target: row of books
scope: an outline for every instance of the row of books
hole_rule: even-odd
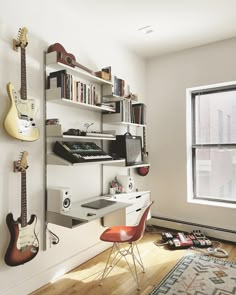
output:
[[[132,121],[133,123],[145,125],[146,123],[146,105],[142,103],[135,103],[137,104],[132,104],[132,115],[133,121]]]
[[[124,99],[115,103],[116,105],[116,113],[120,113],[121,115],[121,121],[128,122],[132,122],[133,119],[132,114],[132,101],[128,99]]]
[[[125,92],[125,81],[122,79],[115,76],[113,76],[112,79],[113,91],[114,95],[120,96],[124,96]]]
[[[59,71],[51,72],[48,77],[47,80],[47,88],[50,89],[57,88],[61,88],[61,97],[67,99],[77,102],[85,103],[88,104],[95,105],[97,100],[97,94],[95,85],[87,83],[77,80],[70,74],[68,74],[66,70],[61,70]]]
[[[133,104],[132,100],[128,99],[124,99],[122,100],[114,103],[116,113],[110,114],[105,114],[104,117],[104,123],[115,122],[121,122],[132,123],[141,125],[145,125],[146,123],[146,105],[142,103],[137,103]]]
[[[106,97],[110,97],[114,96],[123,97],[125,96],[125,80],[119,78],[113,75],[112,74],[111,79],[112,85],[103,85],[103,96]],[[113,101],[111,100],[107,99],[109,100],[107,101]]]

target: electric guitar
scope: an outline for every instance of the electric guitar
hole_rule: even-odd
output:
[[[17,266],[25,263],[33,259],[37,255],[39,248],[39,242],[37,237],[35,233],[35,228],[37,219],[36,215],[32,215],[28,223],[27,222],[27,207],[26,184],[26,170],[28,167],[26,159],[28,153],[24,151],[21,155],[20,159],[16,164],[16,170],[21,172],[21,215],[16,222],[13,218],[13,214],[9,213],[6,218],[6,222],[10,233],[10,241],[5,256],[5,263],[10,266]]]
[[[78,67],[88,72],[93,75],[95,75],[95,72],[82,65],[77,62],[76,63],[76,59],[74,55],[70,53],[68,53],[60,43],[56,43],[50,46],[49,47],[47,53],[54,52],[54,51],[57,52],[57,61],[72,67]]]
[[[19,30],[18,40],[16,42],[16,47],[21,47],[21,88],[20,93],[15,90],[14,86],[10,83],[7,84],[7,91],[11,104],[10,109],[4,121],[4,127],[7,133],[14,138],[25,141],[36,141],[39,137],[39,130],[35,122],[35,118],[38,108],[34,99],[27,99],[26,68],[26,58],[25,49],[28,43],[26,38],[27,28],[23,28]]]
[[[146,150],[146,138],[145,127],[143,127],[143,146],[142,155],[142,159],[144,163],[149,163],[148,156],[148,152]],[[149,170],[150,167],[148,166],[145,166],[137,168],[137,170],[138,174],[142,176],[146,176],[148,174]]]

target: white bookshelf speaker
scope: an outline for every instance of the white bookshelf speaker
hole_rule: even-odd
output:
[[[68,212],[71,208],[71,203],[72,205],[71,198],[71,190],[70,188],[62,187],[52,187],[54,188],[49,188],[47,191],[47,210],[50,211],[60,213]]]
[[[124,192],[129,193],[133,191],[134,189],[134,182],[133,177],[124,175],[118,175],[117,178],[118,181],[124,189]]]

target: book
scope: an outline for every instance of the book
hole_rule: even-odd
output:
[[[63,87],[64,78],[64,75],[68,74],[67,73],[67,71],[65,70],[61,70],[59,71],[53,72],[52,71],[48,77],[48,89],[60,87]]]
[[[133,123],[138,124],[140,124],[145,125],[146,123],[146,105],[142,103],[136,103],[132,105],[132,111],[131,113],[133,114],[133,118],[132,119]]]

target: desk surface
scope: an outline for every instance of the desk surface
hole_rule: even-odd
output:
[[[87,199],[80,202],[76,202],[72,204],[70,211],[64,213],[63,215],[69,216],[73,218],[74,219],[78,219],[86,221],[90,221],[103,217],[108,214],[118,210],[121,209],[128,207],[130,204],[122,202],[116,202],[116,203],[100,209],[93,209],[85,207],[82,207],[81,205],[94,201],[101,199],[113,200],[108,196],[99,196],[101,197],[96,197]],[[89,213],[93,215],[88,215]]]
[[[79,202],[76,202],[72,203],[72,205],[71,209],[67,212],[63,213],[59,213],[50,211],[47,212],[47,221],[53,223],[64,226],[69,227],[71,227],[92,221],[103,217],[109,214],[119,210],[124,209],[129,206],[131,205],[131,204],[123,202],[118,202],[118,201],[114,204],[113,204],[101,209],[92,209],[80,206],[83,204],[94,201],[102,199],[112,200],[112,198],[108,195],[106,196],[102,196],[90,198]],[[89,212],[92,215],[88,215]]]

